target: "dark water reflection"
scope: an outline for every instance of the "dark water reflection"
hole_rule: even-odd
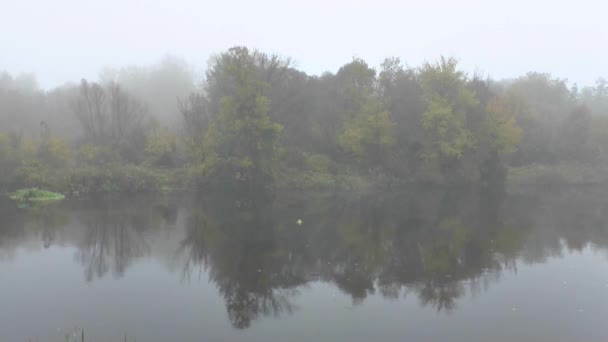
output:
[[[399,194],[351,197],[337,194],[275,194],[271,196],[218,195],[195,198],[129,198],[74,202],[20,211],[8,203],[0,204],[0,301],[0,341],[18,341],[38,338],[42,341],[65,340],[64,330],[76,326],[85,327],[93,341],[118,340],[126,332],[140,341],[251,340],[404,340],[499,341],[522,340],[563,341],[578,340],[599,341],[608,339],[608,330],[600,323],[608,312],[608,191],[600,188],[517,189],[507,193],[502,189],[413,188]]]

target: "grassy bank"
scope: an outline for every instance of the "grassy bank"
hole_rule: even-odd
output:
[[[16,170],[10,181],[5,183],[3,188],[4,192],[12,192],[20,189],[39,188],[63,194],[69,197],[83,197],[115,193],[128,194],[180,192],[197,190],[204,187],[205,179],[201,179],[200,173],[195,169],[186,168],[164,169],[150,168],[141,166],[117,165],[101,168],[92,168],[50,169],[38,167],[29,167]],[[308,170],[281,169],[275,172],[273,188],[296,190],[359,191],[364,191],[370,187],[373,182],[365,177],[356,175],[333,174]]]
[[[112,165],[114,166],[56,169],[52,169],[36,166],[23,167],[16,170],[8,182],[2,183],[2,191],[8,193],[23,189],[37,188],[59,193],[69,197],[83,197],[114,193],[127,194],[180,192],[200,190],[204,181],[195,169],[183,168],[165,169],[131,165]],[[404,180],[377,175],[365,175],[347,170],[333,171],[316,170],[308,168],[300,169],[282,167],[275,170],[273,188],[287,190],[339,191],[364,192],[376,189],[386,190],[413,183],[444,184],[443,182],[426,179],[412,180]],[[602,167],[571,163],[554,165],[538,164],[508,168],[507,184],[514,185],[575,185],[608,183],[608,167]],[[464,183],[475,183],[475,181],[465,180]]]
[[[139,166],[123,165],[117,165],[100,168],[89,167],[85,168],[52,169],[36,166],[24,167],[16,170],[11,178],[4,185],[4,191],[14,191],[18,189],[41,188],[60,193],[70,197],[77,197],[101,194],[116,193],[158,193],[182,190],[188,187],[187,169],[156,169]]]

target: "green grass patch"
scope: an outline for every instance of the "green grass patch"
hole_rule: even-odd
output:
[[[26,207],[37,204],[43,204],[62,200],[66,197],[59,193],[44,190],[36,188],[30,188],[28,189],[22,189],[15,192],[9,194],[9,198],[17,203],[21,207]]]

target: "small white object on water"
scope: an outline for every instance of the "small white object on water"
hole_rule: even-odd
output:
[[[258,272],[262,272],[262,270],[260,269],[258,269]]]
[[[299,219],[295,222],[299,225],[302,225],[303,221],[300,219]]]
[[[578,312],[583,312],[583,309],[578,309]]]
[[[513,307],[513,308],[510,309],[513,311],[517,311],[517,309]]]

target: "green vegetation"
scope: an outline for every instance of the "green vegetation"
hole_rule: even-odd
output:
[[[356,57],[336,72],[313,76],[296,69],[288,59],[239,46],[216,55],[205,75],[204,86],[197,88],[186,66],[170,60],[151,70],[109,71],[97,82],[82,80],[79,86],[69,85],[44,92],[5,73],[0,75],[0,124],[6,131],[0,133],[0,191],[39,187],[75,196],[109,193],[161,192],[229,187],[256,190],[269,188],[361,190],[413,183],[455,184],[501,182],[506,176],[512,183],[586,183],[605,182],[600,172],[608,167],[608,93],[605,80],[599,79],[595,86],[581,88],[543,73],[530,73],[512,80],[494,80],[464,73],[454,58],[443,58],[416,68],[405,67],[398,58],[387,58],[377,70]]]
[[[604,183],[608,183],[608,173],[606,168],[585,164],[561,163],[562,164],[550,165],[536,164],[519,167],[510,168],[507,177],[509,183],[516,185],[563,185],[567,184],[578,185],[584,185]]]
[[[43,190],[36,188],[31,188],[27,189],[22,189],[15,192],[9,194],[9,198],[14,201],[20,206],[28,206],[38,204],[43,204],[56,201],[62,200],[66,197],[59,193]]]

